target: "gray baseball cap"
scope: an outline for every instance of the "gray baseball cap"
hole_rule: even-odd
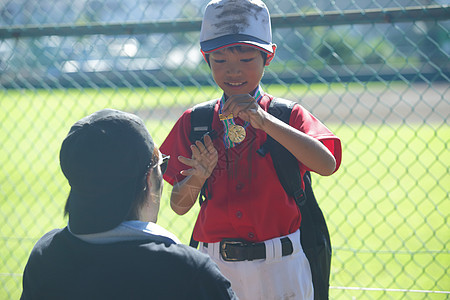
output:
[[[206,7],[202,23],[200,35],[200,42],[202,53],[209,53],[222,48],[238,45],[243,45],[252,46],[268,53],[273,53],[270,15],[267,7],[261,0],[212,0]]]

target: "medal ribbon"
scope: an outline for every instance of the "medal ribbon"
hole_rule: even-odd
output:
[[[234,125],[236,125],[234,118],[230,118],[222,120],[223,126],[224,124],[224,132],[223,141],[226,149],[232,148],[238,144],[231,141],[229,137],[229,128]],[[258,104],[261,100],[264,93],[260,86],[259,85],[255,92],[252,96],[256,100]],[[223,94],[220,100],[219,115],[223,114],[222,113],[222,109],[225,102],[225,94]],[[244,129],[250,124],[247,120],[243,125]]]

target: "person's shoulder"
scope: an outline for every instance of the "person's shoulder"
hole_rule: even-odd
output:
[[[266,92],[265,91],[260,101],[260,105],[265,106],[263,107],[267,106],[268,107],[273,99],[278,98]]]
[[[217,99],[213,99],[195,104],[192,108],[189,109],[189,112],[202,110],[200,111],[204,112],[211,110],[209,109],[217,110],[218,106],[219,99],[215,98]]]
[[[266,101],[267,106],[269,106],[273,101],[273,103],[277,103],[278,106],[283,106],[289,109],[294,113],[298,113],[309,112],[298,100],[287,99],[282,97],[273,96],[273,95],[266,94],[264,95],[268,97],[264,97]]]
[[[229,282],[220,271],[216,263],[207,255],[189,246],[182,244],[173,244],[169,245],[151,243],[144,245],[151,254],[146,256],[151,262],[150,267],[157,270],[162,277],[170,276],[172,283],[178,286],[179,289],[184,291],[187,299],[236,299]],[[139,263],[144,266],[147,261],[143,256]]]
[[[210,295],[215,295],[216,299],[237,299],[234,293],[231,289],[231,285],[228,279],[222,274],[217,265],[208,255],[203,253],[198,250],[183,244],[176,244],[170,246],[178,256],[180,260],[177,264],[179,270],[183,273],[183,266],[188,273],[193,284],[192,288],[195,290],[200,290],[204,289],[204,292]]]
[[[46,233],[37,241],[36,245],[42,246],[43,247],[47,246],[52,243],[55,239],[56,238],[60,237],[58,236],[66,235],[68,232],[66,228],[61,228],[57,229],[54,229]]]
[[[56,244],[58,244],[57,240],[66,235],[68,232],[66,228],[61,228],[63,229],[54,229],[44,234],[35,244],[32,250],[31,249],[30,257],[32,257],[41,256],[48,252],[48,249],[50,249],[54,248]]]
[[[200,252],[198,250],[186,245],[178,243],[169,244],[159,243],[149,243],[144,246],[150,251],[158,252],[162,255],[166,255],[170,256],[175,260],[179,260],[185,263],[197,264],[201,264],[208,260],[209,256]]]
[[[296,104],[299,105],[298,101],[294,100],[288,99],[274,95],[272,95],[267,93],[266,92],[261,100],[268,104],[272,103],[273,102],[277,102],[282,103],[288,105],[292,104]]]
[[[177,253],[178,255],[191,258],[195,261],[205,261],[209,260],[209,256],[187,245],[183,244],[173,244],[175,245],[171,245],[173,249],[173,251]]]
[[[216,99],[212,99],[194,104],[183,112],[183,115],[188,114],[189,114],[194,110],[196,110],[200,108],[213,107],[215,107],[218,103],[219,98],[214,98]]]
[[[166,245],[168,244],[147,243],[149,244],[143,245],[147,251],[152,252],[152,257],[159,257],[161,262],[164,261],[169,264],[176,266],[180,269],[208,269],[213,262],[209,257],[209,256],[189,246],[182,244],[174,244]]]

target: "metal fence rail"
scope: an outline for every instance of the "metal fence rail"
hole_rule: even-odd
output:
[[[298,13],[292,13],[281,15],[271,15],[272,28],[294,27],[315,26],[330,26],[356,24],[392,23],[418,21],[438,21],[450,19],[450,5],[429,5],[427,6],[378,9],[372,9],[356,11],[332,11],[327,12],[302,14]],[[127,35],[157,33],[174,33],[199,31],[201,26],[201,18],[196,19],[171,21],[134,22],[113,24],[109,23],[103,24],[87,24],[79,25],[75,24],[65,25],[44,25],[10,26],[0,27],[0,38],[15,38],[53,36],[73,36],[94,35],[98,34],[107,35]]]
[[[438,1],[375,0],[347,1],[313,1],[267,0],[267,4],[272,14],[273,40],[278,45],[276,57],[263,76],[263,88],[273,95],[298,101],[320,119],[342,139],[344,149],[341,169],[331,177],[314,176],[314,190],[329,224],[333,247],[331,299],[447,299],[450,294],[449,166],[450,116],[450,7]],[[59,147],[71,124],[80,118],[101,108],[111,107],[136,113],[144,119],[157,143],[161,143],[176,120],[186,108],[221,95],[199,53],[198,38],[202,12],[208,0],[173,1],[135,0],[69,1],[61,0],[53,5],[31,0],[7,0],[0,3],[0,299],[16,299],[20,296],[22,272],[32,246],[42,234],[55,227],[64,227],[63,208],[68,187],[59,169],[58,156]],[[174,214],[167,203],[171,187],[166,184],[159,223],[178,235],[183,242],[188,242],[198,208],[181,217]]]

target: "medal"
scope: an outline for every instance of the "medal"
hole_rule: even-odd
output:
[[[223,142],[226,149],[229,149],[234,147],[238,144],[244,141],[246,137],[246,128],[250,125],[250,121],[245,121],[244,125],[236,125],[234,118],[235,116],[231,113],[225,115],[222,113],[225,102],[227,98],[226,97],[225,92],[220,99],[218,114],[219,119],[223,124],[224,129]],[[264,94],[259,85],[251,95],[256,101],[259,104]]]
[[[227,115],[229,116],[224,116],[224,115],[220,113],[219,115],[219,119],[222,121],[230,119],[233,119],[233,117],[234,119],[233,114]]]
[[[245,139],[246,135],[246,133],[245,128],[239,125],[234,124],[229,127],[228,136],[230,140],[234,143],[240,143]]]

